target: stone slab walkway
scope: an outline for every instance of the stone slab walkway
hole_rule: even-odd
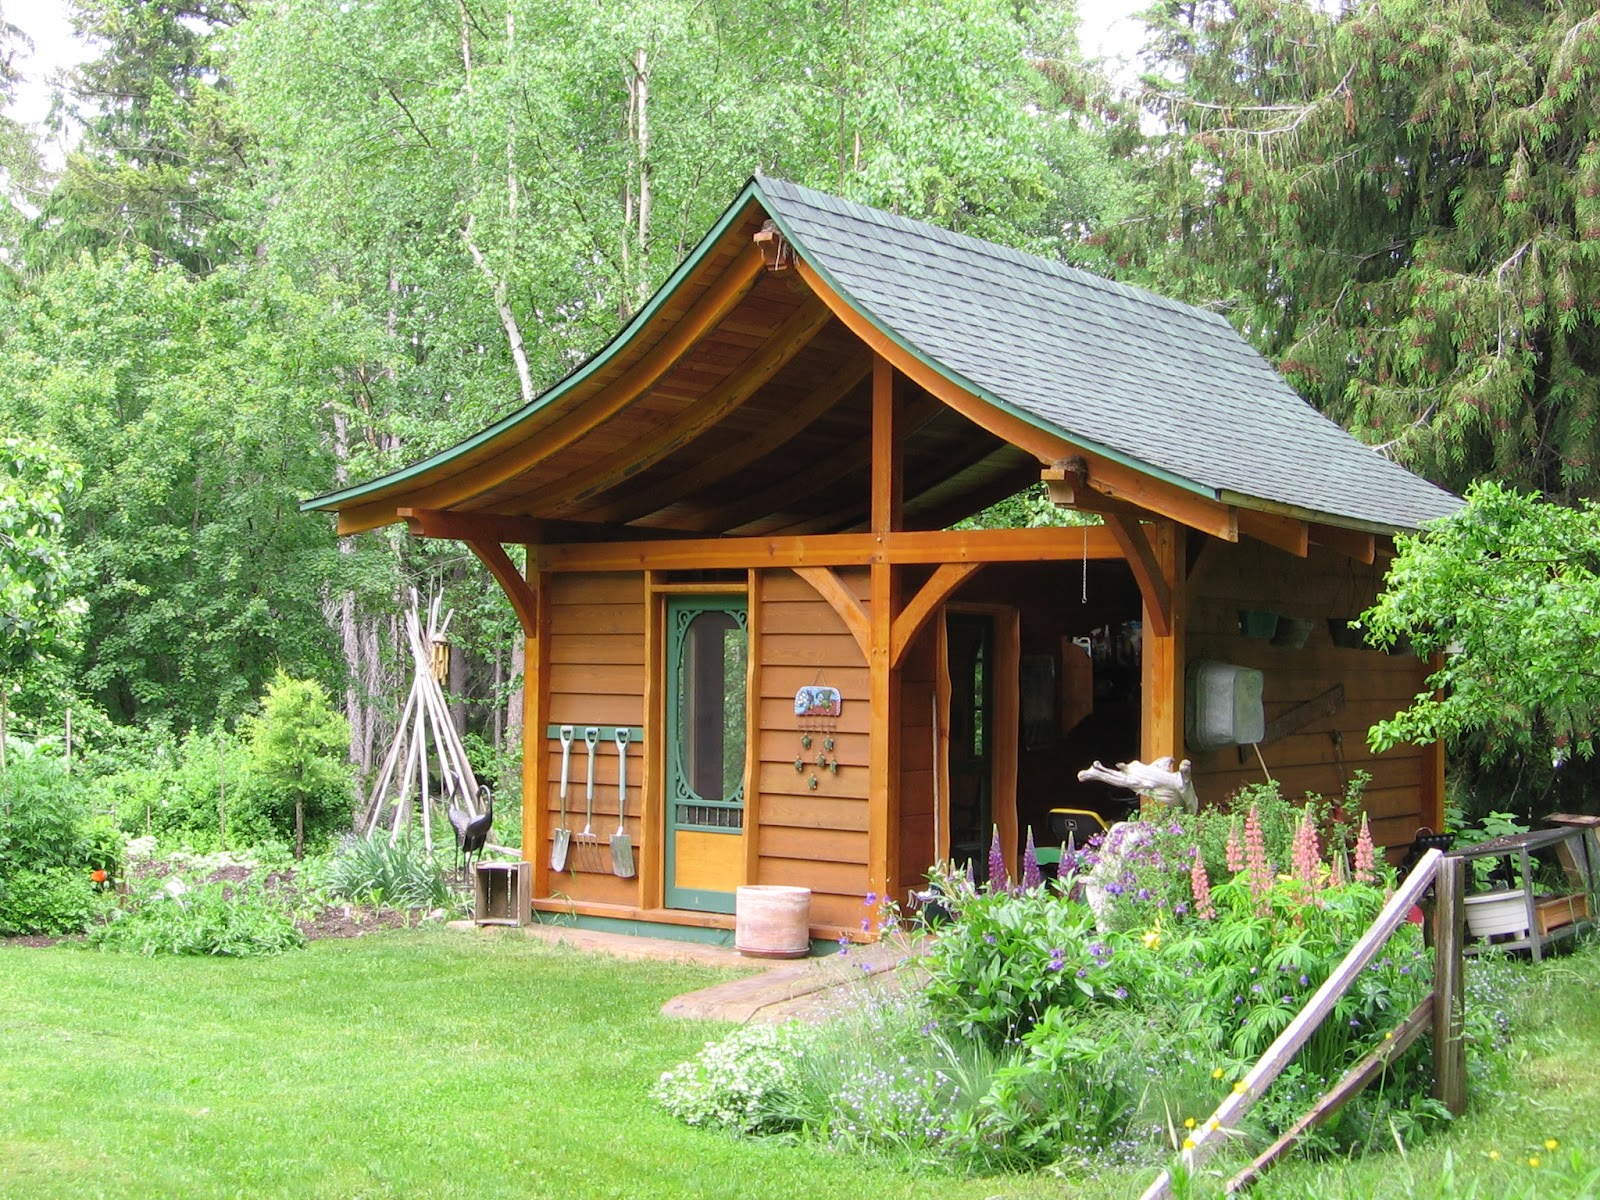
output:
[[[535,924],[519,929],[524,936],[586,952],[607,954],[629,960],[680,962],[746,972],[744,976],[676,997],[663,1004],[662,1014],[681,1018],[741,1023],[777,1023],[791,1019],[816,1020],[845,999],[847,991],[870,981],[877,987],[903,987],[915,974],[915,967],[906,965],[920,952],[920,947],[887,942],[851,947],[847,953],[799,960],[772,960],[746,957],[731,948],[550,925]],[[473,921],[454,921],[450,927],[465,930],[479,930]],[[506,927],[489,927],[498,933]]]

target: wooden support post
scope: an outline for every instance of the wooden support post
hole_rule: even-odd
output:
[[[538,571],[536,551],[529,547],[527,569],[534,600],[532,614],[533,626],[525,635],[523,692],[522,837],[523,854],[532,864],[533,875],[531,897],[549,896],[550,851],[547,844],[551,826],[548,810],[550,744],[545,735],[549,709],[550,597],[549,578]]]
[[[898,579],[895,567],[887,561],[876,561],[870,567],[870,762],[868,800],[868,888],[882,897],[897,897],[899,853],[900,674],[892,659],[894,619],[898,614]],[[880,538],[898,529],[902,512],[903,462],[896,424],[896,381],[894,369],[880,354],[874,358],[872,382],[872,431],[871,506],[872,532]]]
[[[1464,987],[1462,950],[1464,933],[1465,859],[1447,856],[1441,863],[1436,880],[1436,902],[1434,908],[1434,1011],[1433,1016],[1435,1077],[1434,1096],[1445,1104],[1452,1114],[1459,1115],[1466,1111],[1467,1083],[1464,1032]]]
[[[1174,522],[1164,520],[1151,526],[1153,559],[1165,584],[1170,616],[1163,635],[1150,596],[1146,593],[1141,631],[1141,760],[1148,763],[1167,756],[1180,761],[1184,756],[1184,715],[1186,599],[1185,541]]]

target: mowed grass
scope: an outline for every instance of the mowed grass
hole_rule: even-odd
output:
[[[691,1055],[721,1027],[664,1019],[657,1010],[668,997],[727,977],[692,966],[623,962],[503,935],[417,930],[314,944],[304,951],[264,960],[147,959],[68,948],[0,948],[0,1198],[197,1197],[691,1197],[752,1199],[1040,1197],[1115,1200],[1138,1195],[1151,1171],[1119,1171],[1070,1182],[1050,1174],[967,1180],[907,1173],[887,1163],[776,1141],[744,1141],[682,1126],[657,1109],[646,1093],[660,1072]],[[1283,1200],[1594,1196],[1600,1185],[1584,1178],[1600,1158],[1600,951],[1592,948],[1530,970],[1537,983],[1519,1003],[1519,1037],[1492,1078],[1477,1080],[1473,1111],[1448,1130],[1412,1147],[1339,1162],[1289,1163],[1268,1175],[1253,1194]],[[1191,1194],[1215,1195],[1219,1175],[1208,1173]],[[1574,1150],[1586,1161],[1581,1171],[1566,1166]]]
[[[661,1197],[665,1198],[924,1197],[931,1183],[858,1158],[686,1128],[661,1112],[646,1095],[659,1073],[690,1056],[722,1027],[663,1018],[657,1010],[668,997],[727,977],[682,965],[623,962],[503,935],[418,930],[315,943],[304,951],[258,960],[149,959],[70,948],[0,948],[0,1198],[164,1197]],[[943,1197],[1008,1196],[1017,1180],[936,1181]]]

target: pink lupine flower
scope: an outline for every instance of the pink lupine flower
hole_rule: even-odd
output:
[[[1293,858],[1292,873],[1295,878],[1309,888],[1316,889],[1320,865],[1320,847],[1311,809],[1308,804],[1303,814],[1302,820],[1297,828],[1293,843]]]
[[[1191,885],[1194,901],[1194,913],[1202,919],[1213,919],[1216,914],[1211,900],[1208,875],[1202,858],[1197,852],[1192,859],[1191,870]]]
[[[1332,855],[1332,864],[1330,872],[1330,886],[1336,888],[1345,886],[1348,882],[1348,878],[1346,872],[1344,851],[1340,849]]]
[[[1228,869],[1235,876],[1246,868],[1243,850],[1240,841],[1237,817],[1231,819],[1226,848],[1226,861]]]
[[[1357,882],[1369,884],[1375,883],[1377,878],[1374,866],[1375,853],[1367,817],[1364,813],[1355,848],[1354,878]]]
[[[1252,805],[1245,822],[1244,832],[1246,869],[1249,874],[1252,895],[1259,900],[1272,889],[1274,871],[1266,856],[1264,838],[1256,806]]]

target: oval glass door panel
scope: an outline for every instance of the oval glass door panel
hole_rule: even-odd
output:
[[[669,906],[732,912],[735,889],[743,880],[743,786],[747,753],[746,698],[748,668],[746,614],[743,598],[684,597],[669,602],[667,674],[669,770],[666,900]]]

